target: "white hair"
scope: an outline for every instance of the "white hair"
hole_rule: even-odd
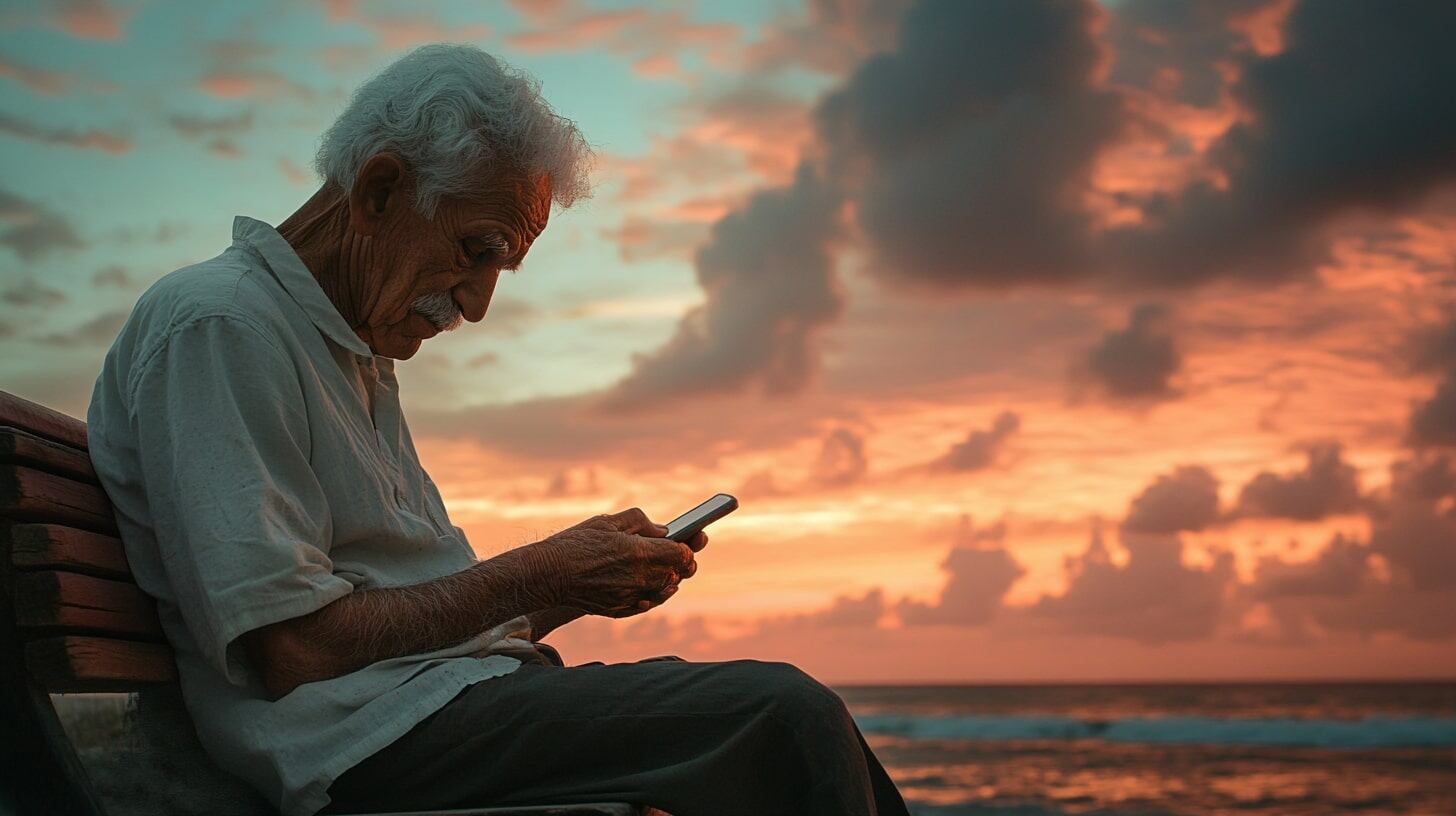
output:
[[[574,122],[558,115],[540,96],[540,81],[473,46],[460,44],[431,44],[414,49],[359,87],[340,116],[324,134],[314,164],[325,181],[350,189],[361,167],[372,156],[389,151],[399,157],[415,176],[415,209],[430,218],[442,196],[470,195],[490,173],[500,171],[550,177],[553,201],[563,208],[590,194],[591,149]]]

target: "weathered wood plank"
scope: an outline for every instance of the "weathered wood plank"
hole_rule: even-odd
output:
[[[107,495],[99,486],[76,481],[28,467],[0,467],[0,514],[16,522],[58,523],[113,535],[117,532],[114,517]]]
[[[11,543],[11,562],[19,570],[52,569],[80,572],[118,580],[131,581],[132,577],[122,543],[119,539],[80,529],[51,524],[12,524],[0,531],[0,535],[8,535]]]
[[[87,434],[84,422],[46,407],[0,390],[0,425],[7,425],[62,444],[81,449],[87,448]]]
[[[10,463],[24,465],[70,478],[96,483],[97,477],[86,450],[64,445],[15,428],[0,426],[0,463]]]
[[[15,572],[14,581],[15,624],[23,629],[61,630],[66,632],[97,634],[132,639],[164,641],[153,600],[133,584],[107,580],[83,574],[58,571]]]
[[[25,645],[27,666],[32,676],[51,693],[117,692],[134,690],[143,685],[174,682],[177,678],[172,652],[166,645],[81,636],[65,636],[32,640]]]

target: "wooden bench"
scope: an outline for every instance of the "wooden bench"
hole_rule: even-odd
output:
[[[178,682],[172,655],[161,629],[152,599],[139,589],[132,578],[109,501],[89,461],[85,423],[0,390],[0,536],[4,549],[0,575],[4,607],[0,612],[0,750],[0,813],[102,816],[106,811],[58,718],[50,694],[129,691]],[[475,809],[436,812],[467,816],[634,816],[651,812],[626,803]]]

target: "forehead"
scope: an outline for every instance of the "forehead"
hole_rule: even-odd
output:
[[[454,202],[459,213],[466,220],[484,219],[503,220],[510,222],[519,229],[527,229],[534,235],[543,229],[549,217],[552,198],[550,177],[543,174],[529,177],[518,174],[496,174],[486,178],[475,190],[473,194],[459,198]]]

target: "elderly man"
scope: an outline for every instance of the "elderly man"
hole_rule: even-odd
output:
[[[330,810],[379,811],[611,799],[650,804],[677,814],[904,814],[904,804],[836,696],[790,665],[746,661],[704,665],[672,660],[565,668],[540,641],[548,630],[585,614],[625,617],[662,605],[694,571],[704,534],[684,546],[637,509],[594,517],[538,542],[478,562],[419,461],[400,409],[393,365],[438,333],[484,318],[501,269],[515,269],[541,234],[553,202],[565,207],[585,191],[588,148],[576,128],[541,101],[536,83],[472,47],[430,46],[413,52],[361,87],[322,141],[317,163],[323,188],[277,228],[239,216],[232,246],[217,257],[167,275],[143,296],[106,358],[89,412],[91,454],[115,508],[132,570],[157,607],[177,661],[186,706],[209,755],[292,816]]]

